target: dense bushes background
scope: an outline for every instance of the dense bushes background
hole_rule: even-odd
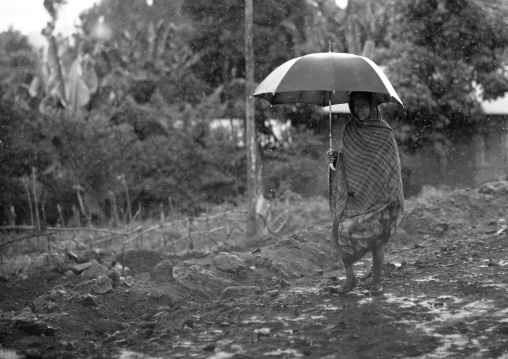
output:
[[[150,4],[143,0],[104,0],[81,15],[82,25],[72,41],[55,33],[54,26],[62,0],[45,0],[44,4],[52,19],[44,31],[50,45],[43,53],[31,47],[26,37],[13,29],[0,34],[0,223],[31,223],[29,205],[37,206],[46,224],[84,224],[92,218],[103,223],[113,223],[117,215],[127,221],[136,214],[143,218],[157,216],[163,211],[175,210],[196,213],[204,209],[208,203],[238,202],[244,193],[246,162],[242,124],[244,116],[245,66],[243,55],[243,3],[223,0],[153,0]],[[256,57],[256,80],[260,81],[274,68],[289,59],[309,53],[327,51],[330,41],[334,51],[360,53],[365,42],[375,45],[370,57],[385,68],[406,107],[385,109],[384,115],[395,129],[401,143],[413,145],[426,141],[444,142],[448,131],[463,131],[483,117],[474,83],[481,87],[484,98],[495,98],[507,91],[508,6],[501,0],[486,3],[476,0],[439,1],[357,0],[341,10],[333,0],[255,1],[254,42]],[[320,135],[327,126],[320,110],[307,104],[272,107],[260,100],[256,102],[256,124],[263,167],[263,191],[267,197],[282,196],[289,191],[303,195],[323,194],[327,189],[317,183],[316,174],[327,140]],[[291,121],[292,127],[283,136],[275,134],[269,120]],[[218,126],[218,119],[237,124],[231,128]]]

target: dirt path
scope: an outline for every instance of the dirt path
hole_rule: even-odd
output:
[[[490,195],[474,190],[461,190],[446,194],[431,193],[407,203],[408,209],[400,230],[387,250],[384,271],[385,295],[370,297],[367,282],[346,295],[333,294],[344,274],[328,241],[330,227],[313,226],[249,252],[220,253],[159,267],[151,273],[137,271],[134,278],[101,277],[85,281],[67,281],[36,298],[25,307],[11,295],[0,303],[0,359],[17,351],[18,357],[43,358],[85,357],[100,358],[367,358],[508,358],[508,303],[506,299],[508,284],[508,235],[506,219],[508,195],[495,188]],[[366,257],[354,267],[360,275],[371,267],[370,258]],[[16,291],[17,283],[7,283],[0,290]],[[147,255],[142,267],[147,268]]]

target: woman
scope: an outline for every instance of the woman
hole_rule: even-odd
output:
[[[343,130],[341,154],[336,151],[328,152],[328,160],[335,165],[335,171],[330,169],[331,196],[330,205],[333,216],[332,233],[332,242],[342,259],[346,272],[346,280],[339,289],[339,293],[346,293],[355,288],[357,281],[353,271],[353,264],[371,250],[373,255],[373,278],[370,289],[372,295],[382,294],[383,290],[381,283],[381,271],[384,258],[384,246],[394,233],[402,217],[404,203],[401,176],[400,160],[392,129],[380,116],[375,95],[369,92],[351,92],[348,102],[352,117]]]

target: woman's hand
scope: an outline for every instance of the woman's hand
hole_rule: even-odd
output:
[[[327,153],[328,162],[332,164],[337,160],[338,156],[338,151],[330,149]]]

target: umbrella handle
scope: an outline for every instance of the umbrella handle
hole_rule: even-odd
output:
[[[332,104],[331,99],[332,93],[330,90],[328,98],[329,102],[329,141],[330,147],[329,151],[333,151],[332,134],[332,123],[331,108]],[[331,169],[334,171],[336,170],[332,162],[329,165],[330,169]]]
[[[329,163],[329,168],[333,170],[334,172],[336,169],[333,163]],[[332,154],[333,153],[333,149],[330,145],[329,151],[328,149],[328,154]],[[338,161],[338,156],[337,159]]]

